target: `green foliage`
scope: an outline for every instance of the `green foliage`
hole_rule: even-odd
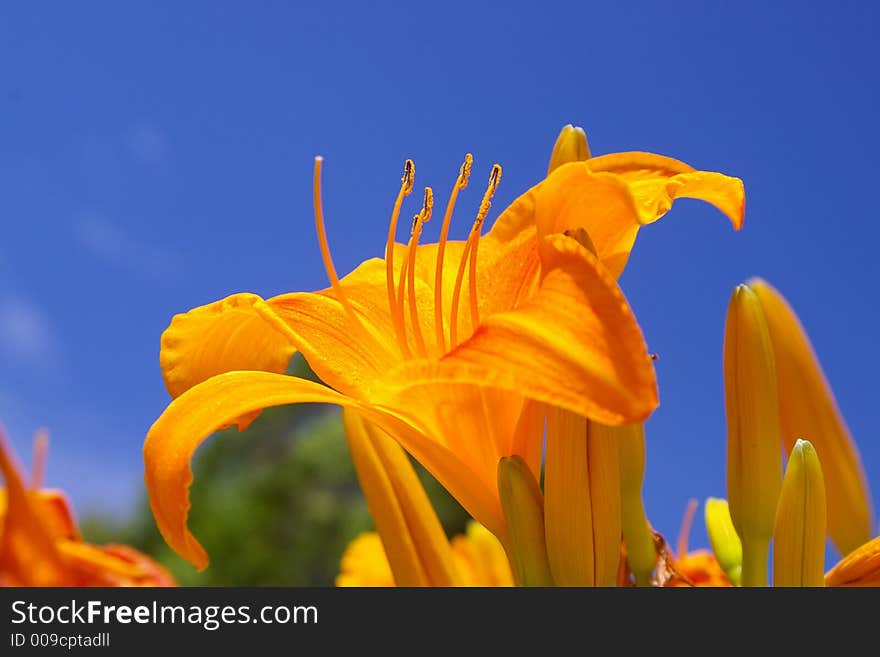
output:
[[[118,526],[100,517],[90,517],[81,525],[87,540],[99,543],[125,542],[153,556],[171,571],[181,585],[208,586],[332,585],[345,547],[357,534],[373,528],[351,461],[338,408],[321,405],[296,405],[268,409],[242,433],[233,428],[218,433],[199,450],[194,462],[195,479],[191,492],[192,506],[189,526],[212,558],[209,567],[201,573],[173,553],[163,542],[145,500],[126,526]],[[468,515],[428,473],[417,468],[448,534],[463,532]],[[301,360],[290,368],[297,374],[305,374]]]

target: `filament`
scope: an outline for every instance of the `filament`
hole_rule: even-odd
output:
[[[31,478],[31,490],[37,490],[42,487],[45,475],[46,464],[49,438],[48,433],[45,429],[41,429],[35,434],[33,449],[33,458]]]
[[[465,266],[469,264],[469,299],[472,322],[474,327],[478,324],[479,318],[476,289],[476,254],[482,226],[491,206],[491,200],[497,188],[501,175],[501,167],[496,163],[492,168],[486,190],[484,194],[475,220],[465,245],[458,268],[452,301],[450,324],[450,347],[455,347],[457,335],[458,311]]]
[[[435,330],[438,349],[441,354],[445,351],[445,339],[443,327],[442,302],[442,289],[444,256],[452,216],[459,191],[466,188],[469,180],[473,160],[473,156],[468,152],[460,168],[459,174],[451,191],[444,216],[436,257],[434,301],[434,310]]]
[[[400,346],[405,355],[409,355],[409,351],[405,336],[404,316],[402,310],[398,305],[395,294],[393,254],[398,220],[403,198],[411,193],[413,187],[415,170],[414,162],[408,158],[405,163],[404,173],[401,179],[401,186],[395,201],[390,220],[385,252],[387,293],[390,312],[394,326],[397,339]],[[402,277],[404,272],[400,271]]]
[[[502,170],[499,164],[494,164],[491,171],[487,188],[482,199],[476,220],[473,227],[474,240],[469,255],[470,262],[469,271],[469,295],[472,325],[475,328],[479,323],[478,299],[476,285],[476,272],[478,248],[481,234],[482,225],[491,207],[491,202],[500,181]]]
[[[678,558],[683,559],[687,553],[689,535],[694,516],[698,506],[698,501],[695,499],[690,499],[686,507],[677,543]]]
[[[429,221],[432,215],[433,205],[433,190],[426,186],[424,200],[423,209],[414,219],[410,241],[408,245],[407,260],[408,297],[410,319],[420,356],[427,356],[427,351],[419,320],[415,284],[415,264],[419,240],[423,224]]]

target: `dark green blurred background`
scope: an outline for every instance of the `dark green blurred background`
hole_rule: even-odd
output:
[[[311,404],[269,408],[243,433],[232,428],[218,433],[198,451],[193,465],[195,480],[191,493],[192,504],[190,528],[207,550],[212,562],[201,574],[167,547],[158,532],[145,498],[126,523],[96,515],[86,515],[80,524],[86,540],[97,543],[126,543],[151,555],[168,568],[181,585],[208,586],[332,585],[345,547],[360,532],[374,529],[348,452],[338,407]],[[468,515],[428,473],[416,466],[448,535],[463,532]],[[287,372],[314,379],[303,359],[295,356]]]

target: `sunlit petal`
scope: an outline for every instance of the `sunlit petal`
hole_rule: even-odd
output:
[[[279,373],[284,372],[295,349],[289,329],[266,302],[255,294],[241,293],[191,310],[186,313],[176,315],[161,337],[160,363],[167,388],[172,397],[177,397],[191,387],[217,374],[234,370],[259,370]]]
[[[426,381],[437,383],[466,382],[507,391],[564,408],[606,424],[616,425],[644,420],[658,404],[653,368],[642,334],[626,301],[616,284],[587,251],[573,240],[559,235],[546,239],[546,269],[538,291],[515,310],[489,316],[468,340],[439,361],[412,361],[391,373],[389,384],[403,386]]]

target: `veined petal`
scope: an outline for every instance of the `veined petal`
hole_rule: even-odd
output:
[[[810,341],[797,316],[781,294],[767,282],[760,279],[753,279],[748,283],[760,300],[770,333],[774,353],[778,385],[779,411],[783,442],[786,452],[790,453],[798,437],[809,440],[820,454],[826,487],[829,535],[842,553],[852,551],[870,539],[873,522],[873,513],[869,488],[857,446],[853,440]]]
[[[349,447],[361,486],[398,586],[453,586],[459,582],[451,548],[434,510],[407,456],[399,444],[380,428],[367,422],[356,411],[344,410],[343,415]]]
[[[240,293],[175,316],[161,338],[160,362],[166,386],[170,395],[176,397],[195,385],[217,374],[235,370],[258,370],[280,373],[284,372],[295,350],[292,336],[288,328],[267,302],[255,294]]]
[[[536,226],[538,235],[584,229],[589,237],[602,264],[617,278],[622,273],[634,244],[639,228],[658,219],[668,211],[676,198],[696,198],[709,202],[728,216],[736,230],[742,226],[744,214],[744,188],[741,180],[718,173],[699,171],[680,161],[650,153],[632,152],[594,157],[582,162],[573,162],[556,167],[547,178],[521,196],[499,216],[488,235],[509,240]]]
[[[387,408],[412,409],[425,433],[439,450],[455,456],[455,463],[448,466],[439,463],[430,455],[426,455],[404,437],[395,436],[449,491],[469,513],[502,541],[506,540],[506,528],[497,491],[497,464],[501,457],[517,454],[525,460],[535,476],[540,474],[541,456],[540,447],[543,437],[543,416],[520,395],[455,380],[434,381],[430,379],[408,380],[401,370],[400,378],[393,373],[376,386],[375,402]]]
[[[288,325],[298,348],[312,369],[324,383],[347,395],[363,398],[374,380],[401,359],[400,352],[393,340],[394,333],[387,310],[383,315],[365,308],[362,304],[364,297],[349,296],[349,300],[361,324],[356,326],[348,317],[343,306],[328,293],[292,293],[273,298],[273,306]]]
[[[504,390],[560,407],[609,425],[625,424],[644,420],[658,404],[655,376],[642,334],[623,295],[610,275],[599,266],[594,256],[572,239],[558,234],[544,239],[545,269],[540,286],[533,296],[512,311],[488,316],[471,337],[439,361],[420,360],[404,364],[385,379],[403,386],[431,382],[437,384],[457,382]]]
[[[208,558],[203,548],[187,528],[187,519],[190,506],[189,489],[193,478],[190,461],[197,448],[212,432],[235,424],[243,416],[250,416],[266,407],[294,403],[333,403],[354,410],[393,435],[422,463],[437,476],[439,480],[451,490],[457,485],[461,490],[473,482],[462,469],[458,460],[446,450],[426,438],[419,428],[395,412],[360,402],[314,382],[272,373],[248,371],[221,374],[195,386],[173,401],[151,428],[144,443],[145,477],[151,507],[159,528],[168,545],[200,570],[207,566]]]
[[[638,210],[628,185],[613,174],[592,172],[588,167],[588,161],[563,164],[544,180],[521,196],[499,216],[486,238],[508,242],[535,234],[539,237],[581,229],[585,230],[595,247],[599,259],[615,278],[622,272],[640,226]]]
[[[594,157],[586,162],[592,172],[607,172],[618,176],[628,184],[636,200],[641,224],[646,224],[657,220],[667,212],[676,198],[691,198],[705,201],[715,206],[729,218],[735,229],[741,228],[744,218],[745,197],[743,182],[739,179],[714,172],[698,171],[683,162],[667,157],[645,152],[623,152]]]
[[[825,576],[825,586],[880,586],[880,537],[876,537],[862,545],[850,553],[834,566]]]

